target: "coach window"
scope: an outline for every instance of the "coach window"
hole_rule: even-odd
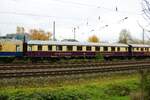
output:
[[[32,47],[33,46],[29,45],[28,50],[31,51],[32,51]]]
[[[115,47],[111,47],[111,51],[115,51]]]
[[[98,46],[96,46],[95,49],[96,51],[100,51],[100,47]]]
[[[120,47],[117,47],[117,51],[120,51]]]
[[[86,49],[87,51],[91,51],[91,47],[89,46],[87,46]]]
[[[77,51],[82,51],[82,46],[77,46]]]
[[[62,51],[62,46],[60,45],[59,44],[56,48],[57,51]]]
[[[42,45],[38,45],[38,51],[42,51]]]
[[[104,51],[108,51],[108,47],[104,47]]]
[[[73,50],[73,46],[67,46],[67,50],[70,51],[72,51]]]
[[[0,45],[0,51],[2,51],[2,45]]]
[[[148,51],[148,48],[145,48],[146,51]]]
[[[129,48],[125,48],[126,52],[128,49]]]
[[[141,48],[141,51],[143,51],[143,48]]]
[[[48,51],[52,51],[52,45],[48,45]]]
[[[138,46],[137,48],[137,52],[139,50]]]
[[[18,45],[16,45],[16,52],[22,51],[20,49],[20,46]]]

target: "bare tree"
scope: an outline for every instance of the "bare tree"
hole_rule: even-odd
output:
[[[148,21],[150,21],[150,0],[142,0],[142,10],[144,14],[144,18]]]
[[[143,42],[143,41],[136,38],[132,37],[129,31],[125,29],[121,30],[118,43],[122,43],[129,44],[127,43],[136,44],[142,44]],[[147,41],[146,42],[147,44]]]
[[[132,39],[132,38],[129,31],[125,29],[124,29],[122,30],[121,30],[119,38],[119,41],[117,42],[121,43],[125,43],[125,44],[129,43]]]

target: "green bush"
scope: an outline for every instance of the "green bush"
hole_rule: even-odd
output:
[[[150,79],[149,75],[147,71],[145,71],[144,73],[143,71],[143,75],[141,72],[141,78],[142,76],[141,83],[141,90],[143,88],[144,92],[145,92],[145,96],[146,100],[150,100]],[[143,87],[142,86],[143,84]]]
[[[89,98],[87,94],[81,93],[77,93],[72,91],[68,92],[64,91],[66,92],[62,92],[52,93],[51,96],[51,100],[87,100]],[[48,95],[47,97],[49,97]]]
[[[0,94],[0,100],[8,100],[9,96],[4,94]]]
[[[48,91],[50,92],[46,92],[40,91],[41,92],[28,93],[20,91],[18,91],[16,92],[9,95],[10,96],[2,95],[0,98],[0,100],[87,100],[89,97],[87,94],[75,92],[73,91],[57,91],[53,92],[55,91],[52,92]]]
[[[98,55],[97,53],[95,57],[97,61],[98,60],[104,61],[104,58],[102,54],[98,53]]]
[[[28,100],[27,97],[27,96],[24,92],[20,91],[16,91],[18,92],[14,92],[14,93],[9,95],[9,100]]]
[[[113,85],[109,86],[107,89],[106,88],[104,92],[108,95],[112,95],[121,96],[125,96],[129,95],[131,90],[130,91],[129,87],[121,85]]]

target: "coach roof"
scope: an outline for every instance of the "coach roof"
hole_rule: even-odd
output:
[[[11,39],[0,39],[0,43],[7,43],[5,42],[9,43],[7,42],[16,43],[22,43],[22,41],[21,40]]]
[[[150,45],[142,44],[128,44],[131,45],[133,47],[150,47]]]
[[[35,40],[31,40],[27,42],[28,44],[35,45],[79,45],[83,46],[81,45],[86,46],[112,46],[116,47],[114,46],[119,47],[127,47],[129,46],[125,44],[115,43],[98,43],[84,42],[68,42],[64,41],[66,42],[58,41],[47,41]]]

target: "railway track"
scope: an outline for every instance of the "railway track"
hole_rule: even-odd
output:
[[[78,74],[93,73],[103,73],[108,72],[125,71],[134,71],[144,69],[150,69],[150,61],[137,61],[133,62],[112,62],[102,63],[98,62],[90,63],[80,63],[74,64],[76,63],[64,64],[66,63],[58,64],[24,64],[25,65],[17,64],[0,64],[0,78],[4,78],[19,77],[42,76],[47,76],[64,75]]]
[[[6,68],[6,70],[10,69],[11,70],[16,69],[20,70],[18,69],[35,69],[33,68],[37,69],[41,69],[42,67],[42,69],[49,68],[67,68],[82,67],[80,66],[84,67],[87,66],[85,67],[89,66],[87,67],[99,66],[103,66],[118,65],[133,64],[141,64],[150,63],[150,61],[133,61],[131,62],[127,61],[124,61],[120,62],[80,62],[66,63],[67,62],[63,63],[65,62],[61,63],[56,63],[58,64],[52,63],[53,64],[49,63],[43,63],[45,64],[41,63],[37,63],[33,64],[35,63],[31,64],[33,63],[25,64],[0,64],[0,70],[5,70]]]

